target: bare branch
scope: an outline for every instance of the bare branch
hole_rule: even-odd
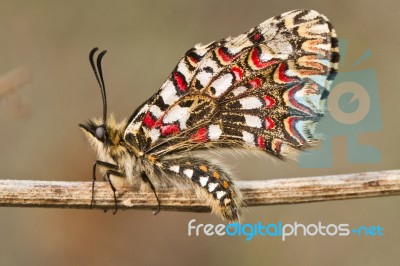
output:
[[[238,181],[237,185],[242,192],[246,206],[253,206],[310,202],[332,200],[361,198],[394,195],[400,195],[400,170],[385,171],[314,177],[278,179],[262,181]],[[0,206],[15,207],[36,207],[89,209],[91,201],[91,182],[28,181],[24,180],[0,180]],[[210,210],[206,203],[198,199],[193,191],[187,188],[157,189],[163,210],[204,212]],[[120,209],[155,209],[157,204],[153,193],[141,192],[124,187],[118,189],[118,205]],[[93,208],[100,209],[112,209],[114,205],[113,194],[107,182],[97,182],[95,189],[95,202]]]

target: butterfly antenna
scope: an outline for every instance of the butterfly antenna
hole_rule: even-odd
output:
[[[101,63],[102,59],[106,53],[108,51],[104,50],[98,55],[96,63],[94,58],[95,54],[95,53],[100,49],[96,47],[91,50],[91,51],[89,55],[89,60],[99,86],[101,91],[103,103],[103,122],[104,126],[106,124],[107,112],[107,100],[106,96],[105,85],[103,76]]]

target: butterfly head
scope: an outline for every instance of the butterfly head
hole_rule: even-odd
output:
[[[97,143],[103,145],[108,145],[110,141],[109,136],[108,130],[106,125],[103,125],[102,121],[101,121],[97,119],[91,119],[85,124],[79,124],[85,135],[91,143]]]
[[[108,119],[107,124],[103,124],[103,121],[100,119],[90,119],[87,123],[79,125],[81,128],[84,134],[93,147],[98,151],[104,151],[106,154],[110,148],[118,146],[121,142],[123,129],[126,122],[117,123],[113,116],[110,116]]]
[[[101,154],[108,154],[111,147],[119,146],[120,141],[122,136],[123,128],[124,123],[117,124],[113,116],[107,117],[107,101],[102,69],[101,63],[102,59],[106,52],[106,50],[103,51],[97,56],[96,63],[94,58],[95,54],[98,50],[98,48],[95,48],[90,51],[89,59],[93,70],[100,87],[103,103],[103,115],[102,119],[91,119],[85,124],[79,124],[85,135],[94,148]]]

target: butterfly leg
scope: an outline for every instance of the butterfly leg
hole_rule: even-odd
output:
[[[153,211],[153,215],[157,215],[160,212],[161,208],[159,199],[154,186],[145,172],[142,172],[141,175],[142,180],[149,185],[155,196],[157,201],[158,207],[157,205],[157,209],[154,213]]]
[[[92,185],[92,197],[91,201],[90,208],[92,208],[94,201],[94,188],[96,180],[96,170],[98,165],[101,166],[102,166],[116,170],[118,169],[118,166],[110,163],[98,160],[96,160],[93,165],[92,180],[93,180]]]
[[[117,213],[118,209],[116,193],[116,189],[114,185],[113,185],[111,180],[110,175],[112,175],[120,177],[124,177],[125,176],[121,173],[117,171],[113,170],[109,169],[111,170],[107,170],[106,173],[107,179],[110,185],[113,192],[115,207],[115,209],[113,213],[115,215]]]

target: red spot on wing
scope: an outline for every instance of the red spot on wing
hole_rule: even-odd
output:
[[[194,48],[193,50],[187,53],[187,59],[189,63],[193,66],[195,66],[201,61],[202,57],[203,56],[201,56],[194,51]]]
[[[312,113],[312,111],[307,107],[299,103],[295,98],[295,94],[300,90],[303,88],[301,84],[297,84],[288,91],[288,99],[291,105],[295,108],[305,113]]]
[[[225,51],[223,51],[225,50],[221,47],[217,49],[217,53],[218,55],[222,60],[223,61],[228,63],[232,61],[234,58],[235,57],[229,54]]]
[[[242,79],[244,74],[243,73],[243,69],[239,68],[241,67],[235,66],[233,67],[232,67],[231,71],[232,71],[237,81],[243,80]]]
[[[304,143],[304,139],[302,137],[298,132],[295,127],[295,125],[298,120],[298,118],[296,117],[290,117],[286,119],[287,126],[288,124],[287,129],[288,133],[300,143]]]
[[[178,72],[175,72],[173,75],[173,77],[175,81],[177,86],[178,86],[179,90],[184,91],[186,91],[187,87],[187,84],[183,75]]]
[[[162,123],[162,118],[161,118],[157,120],[153,119],[153,118],[150,113],[151,112],[146,112],[146,113],[143,119],[143,124],[145,124],[148,128],[153,129],[151,128],[159,127]]]
[[[276,103],[275,99],[269,96],[265,95],[264,94],[263,98],[265,105],[266,108],[272,108]]]
[[[160,127],[161,131],[161,134],[164,136],[168,135],[172,135],[178,133],[180,130],[179,126],[176,124],[173,124],[169,125],[165,125]]]
[[[261,35],[258,33],[253,36],[253,41],[259,41],[261,39]]]
[[[267,117],[265,117],[265,128],[268,129],[274,129],[275,127],[275,123],[271,118]]]
[[[265,139],[260,136],[258,136],[257,141],[258,147],[262,148],[260,149],[265,149]]]
[[[199,128],[196,133],[194,133],[191,137],[191,139],[197,142],[206,142],[207,140],[207,128],[203,127],[204,128]]]
[[[281,63],[279,66],[278,71],[278,76],[279,80],[286,83],[295,82],[297,81],[297,78],[290,77],[286,75],[286,73],[287,69],[288,69],[286,64],[285,63]]]
[[[273,60],[267,61],[265,62],[261,61],[260,56],[260,48],[256,47],[252,50],[251,55],[251,60],[254,66],[258,69],[262,69],[267,67],[276,63],[278,61]]]
[[[256,78],[254,79],[249,81],[249,85],[250,84],[252,88],[257,88],[261,86],[262,84],[262,80],[260,78]]]
[[[189,56],[189,59],[195,64],[199,63],[198,62],[198,61],[195,57],[191,56]]]
[[[145,116],[144,117],[143,122],[147,127],[152,128],[153,128],[156,122],[151,116],[149,112],[146,112]]]

